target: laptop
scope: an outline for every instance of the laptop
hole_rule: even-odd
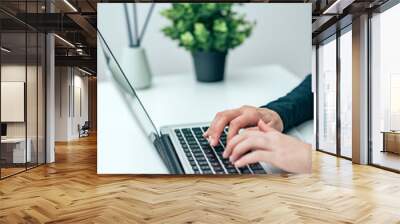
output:
[[[283,173],[281,170],[265,163],[255,163],[239,168],[235,167],[229,160],[222,157],[224,149],[225,151],[228,128],[225,128],[219,141],[218,146],[212,147],[202,135],[209,128],[209,123],[200,123],[181,125],[173,125],[162,127],[158,130],[136,92],[132,84],[133,80],[128,79],[100,31],[98,29],[98,38],[109,70],[123,90],[133,97],[128,100],[129,104],[134,104],[133,109],[134,115],[140,127],[152,144],[154,149],[158,154],[170,174],[195,174],[199,175],[230,174],[250,174],[248,175],[260,174]]]

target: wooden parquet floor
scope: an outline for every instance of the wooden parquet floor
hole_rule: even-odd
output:
[[[96,174],[96,137],[91,137],[66,144],[57,144],[56,163],[43,166],[4,180],[0,181],[0,223],[375,223],[400,223],[400,175],[368,166],[352,165],[350,161],[336,158],[316,151],[313,155],[313,174],[307,175],[272,176],[199,177],[159,176],[100,176]]]

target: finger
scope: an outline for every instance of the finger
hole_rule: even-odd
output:
[[[239,134],[235,136],[229,141],[228,141],[224,151],[223,156],[224,158],[228,158],[231,154],[233,148],[242,141],[247,138],[254,132],[258,132],[259,131],[251,130],[246,129]]]
[[[242,156],[252,150],[261,149],[266,149],[266,142],[265,142],[261,132],[255,132],[250,135],[243,140],[230,150],[232,151],[229,160],[233,163],[237,160]]]
[[[229,141],[233,136],[237,135],[240,129],[250,125],[251,123],[251,119],[253,118],[244,115],[240,115],[232,120],[229,124],[229,130],[227,136],[227,141]]]
[[[209,128],[207,130],[203,135],[205,136],[203,137],[209,137],[213,130],[215,126],[216,122],[222,118],[224,114],[229,113],[229,110],[224,110],[226,111],[222,111],[217,113],[216,114],[213,119],[211,123],[210,124]]]
[[[258,126],[254,127],[250,127],[245,129],[245,130],[252,131],[260,131],[260,128],[259,130]]]
[[[226,110],[228,111],[218,112],[207,131],[207,133],[205,137],[208,137],[211,145],[214,146],[218,145],[219,139],[222,132],[228,123],[232,120],[241,113],[237,110]]]
[[[272,152],[261,150],[255,150],[243,156],[234,163],[235,166],[238,167],[242,167],[251,164],[259,162],[264,162],[271,163],[272,153]]]
[[[233,148],[239,143],[248,137],[249,133],[253,132],[251,130],[247,130],[245,131],[244,131],[238,135],[234,136],[231,140],[227,142],[227,144],[223,153],[223,157],[226,158],[228,158],[231,154],[232,148]]]
[[[269,125],[270,121],[268,124],[266,123],[261,119],[258,121],[258,125],[257,126],[261,131],[266,132],[275,131],[275,129]]]

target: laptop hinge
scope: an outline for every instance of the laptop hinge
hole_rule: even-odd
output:
[[[162,158],[168,169],[171,174],[183,174],[185,173],[177,155],[174,148],[169,136],[167,135],[161,135],[161,137],[156,137],[153,142],[158,151],[159,154]]]

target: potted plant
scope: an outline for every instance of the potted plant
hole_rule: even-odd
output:
[[[242,44],[246,38],[250,36],[253,27],[256,23],[245,20],[245,16],[238,13],[233,10],[234,3],[173,3],[171,7],[162,11],[160,14],[170,20],[172,24],[162,29],[164,34],[174,40],[178,41],[179,45],[190,51],[192,56],[197,80],[203,82],[213,82],[223,80],[224,76],[226,58],[229,50],[234,48]]]

